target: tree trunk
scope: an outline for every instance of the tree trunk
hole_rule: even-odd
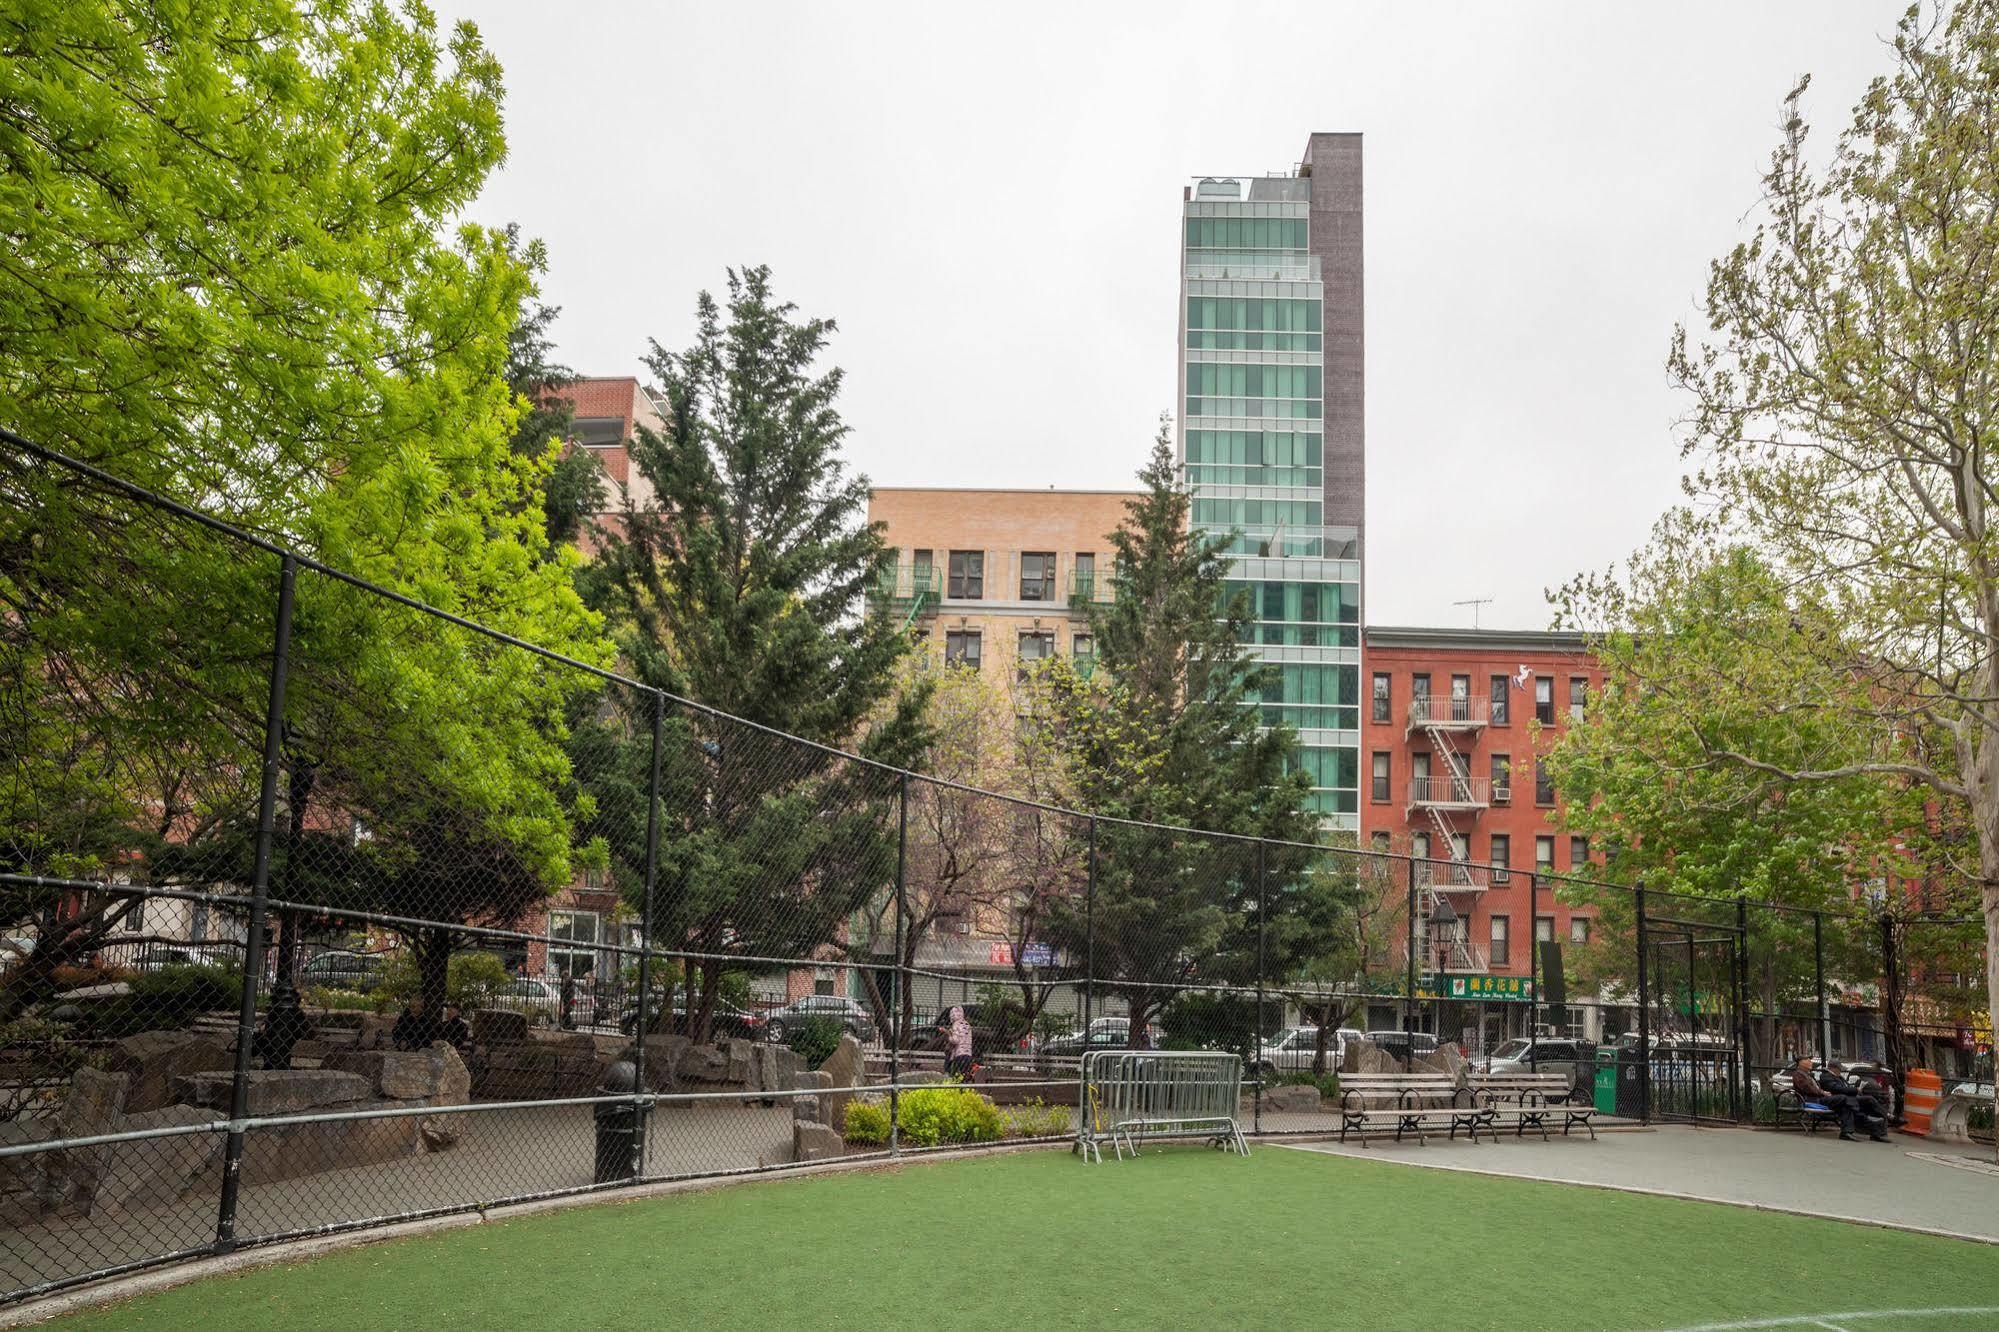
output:
[[[37,945],[29,956],[7,972],[4,984],[0,984],[0,1023],[11,1022],[31,1005],[54,995],[53,974],[59,969],[80,961],[99,949],[107,935],[144,899],[134,897],[109,901],[90,914],[65,922],[50,919],[60,907],[53,907],[36,929]]]
[[[426,1013],[434,1018],[440,1013],[447,996],[448,967],[454,944],[454,932],[441,928],[426,928],[418,932],[412,944],[418,971],[418,995],[422,999]]]
[[[698,1012],[690,996],[689,1007],[694,1043],[703,1044],[710,1040],[715,1003],[722,967],[721,959],[708,958],[700,962],[700,990]]]
[[[680,989],[680,1014],[677,1022],[668,1022],[669,1029],[677,1028],[678,1032],[692,1040],[694,1035],[695,1006],[693,1000],[697,991],[696,964],[692,958],[684,958],[683,963],[683,977]]]

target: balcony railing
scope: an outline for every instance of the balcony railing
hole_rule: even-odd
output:
[[[905,615],[912,619],[935,608],[941,592],[941,572],[934,566],[905,564],[882,572],[868,594],[869,605],[885,607],[894,613]]]
[[[1490,709],[1489,700],[1477,697],[1418,696],[1409,701],[1406,730],[1429,729],[1478,729],[1488,724]]]
[[[1409,808],[1482,809],[1491,805],[1492,786],[1489,780],[1480,778],[1445,776],[1413,777],[1409,780]]]
[[[1072,606],[1079,606],[1091,603],[1107,603],[1112,600],[1112,581],[1108,575],[1099,571],[1072,570],[1069,576],[1069,601]]]

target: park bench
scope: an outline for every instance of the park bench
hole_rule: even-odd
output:
[[[1452,1140],[1461,1127],[1475,1138],[1483,1113],[1448,1075],[1436,1073],[1348,1073],[1341,1075],[1340,1141],[1345,1142],[1349,1131],[1356,1132],[1365,1148],[1370,1127],[1384,1131],[1392,1121],[1398,1144],[1405,1133],[1414,1133],[1420,1145],[1425,1142],[1425,1132],[1447,1127]]]
[[[1501,1124],[1512,1124],[1519,1138],[1529,1127],[1537,1130],[1548,1140],[1548,1120],[1555,1114],[1563,1115],[1563,1136],[1576,1126],[1585,1127],[1593,1141],[1596,1137],[1592,1119],[1597,1112],[1593,1104],[1575,1101],[1572,1078],[1560,1073],[1471,1073],[1467,1083],[1473,1101],[1486,1117],[1482,1124],[1494,1133]]]

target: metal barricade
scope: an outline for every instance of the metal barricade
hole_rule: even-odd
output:
[[[1087,1159],[1101,1162],[1101,1142],[1110,1140],[1119,1160],[1128,1148],[1135,1156],[1141,1138],[1195,1138],[1246,1156],[1248,1148],[1237,1119],[1242,1077],[1241,1058],[1225,1052],[1088,1051],[1081,1062],[1077,1148]]]

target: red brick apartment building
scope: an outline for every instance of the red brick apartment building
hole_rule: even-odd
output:
[[[1481,1045],[1525,1032],[1534,942],[1582,943],[1589,937],[1591,911],[1559,904],[1551,891],[1531,892],[1527,871],[1589,875],[1593,852],[1583,839],[1564,832],[1560,802],[1538,759],[1584,709],[1604,678],[1579,635],[1524,631],[1375,627],[1364,630],[1360,829],[1367,844],[1457,863],[1418,871],[1424,983],[1440,995],[1479,1002]],[[1581,1026],[1594,1027],[1594,1011],[1586,1011]]]

